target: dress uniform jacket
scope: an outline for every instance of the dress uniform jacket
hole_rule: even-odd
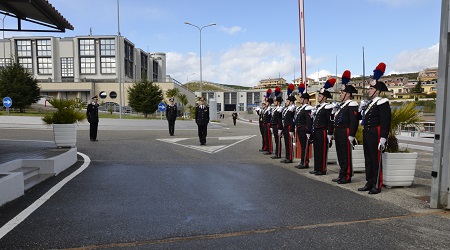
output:
[[[196,107],[195,118],[196,122],[198,126],[198,134],[200,142],[203,146],[206,142],[207,130],[207,126],[210,120],[209,107],[205,105],[200,105]]]
[[[295,125],[297,130],[297,135],[299,139],[301,147],[301,161],[300,165],[308,166],[309,162],[309,152],[306,151],[310,148],[307,145],[307,134],[311,134],[312,126],[312,121],[311,112],[313,108],[310,104],[303,104],[302,106],[297,108],[294,118]]]
[[[338,179],[342,182],[350,182],[353,174],[352,161],[352,142],[349,141],[349,136],[354,137],[358,128],[358,103],[352,100],[346,100],[337,106],[337,110],[334,114],[334,128],[335,126],[334,134],[336,150],[340,170]]]
[[[325,103],[321,103],[316,106],[316,110],[314,115],[313,124],[313,133],[314,163],[314,172],[321,174],[326,174],[327,168],[327,157],[329,144],[328,140],[327,135],[333,135],[334,124],[331,119],[332,117],[332,105]]]
[[[387,98],[376,97],[367,103],[365,108],[361,112],[362,124],[364,125],[363,134],[363,142],[365,161],[365,166],[367,186],[376,189],[381,192],[382,182],[383,184],[382,175],[381,153],[378,149],[378,145],[381,137],[388,139],[387,138],[389,133],[391,120],[391,109]]]

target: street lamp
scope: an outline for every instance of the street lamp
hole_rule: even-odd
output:
[[[5,43],[4,27],[4,22],[6,15],[6,13],[2,19],[3,31],[2,29],[3,35],[2,34],[3,46],[3,67],[6,68],[6,49],[5,45],[6,41]]]
[[[190,25],[195,27],[199,30],[200,34],[200,98],[202,95],[202,29],[206,27],[213,26],[217,25],[215,24],[217,23],[211,23],[211,24],[200,27],[189,22],[185,22],[185,24]]]

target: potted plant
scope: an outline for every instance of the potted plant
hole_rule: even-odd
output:
[[[383,184],[388,187],[399,186],[411,186],[414,179],[416,164],[418,153],[416,152],[412,152],[400,151],[397,137],[396,136],[401,125],[417,127],[420,120],[419,111],[415,109],[415,105],[414,101],[409,103],[405,103],[400,107],[392,109],[391,118],[391,124],[387,142],[386,152],[382,154],[383,174]]]
[[[55,108],[55,111],[49,114],[42,118],[43,122],[47,124],[51,124],[53,127],[54,137],[55,143],[57,147],[75,147],[76,143],[76,122],[82,122],[86,117],[82,110],[82,102],[78,99],[75,100],[71,99],[51,99],[47,101]]]

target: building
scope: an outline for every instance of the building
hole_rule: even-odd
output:
[[[272,79],[270,78],[268,79],[264,79],[259,81],[259,83],[255,88],[259,89],[270,88],[274,88],[278,86],[283,86],[286,84],[286,80],[283,78],[276,78]]]
[[[78,98],[84,102],[89,102],[92,96],[97,95],[101,98],[101,102],[120,103],[120,94],[123,93],[122,105],[127,106],[128,102],[127,90],[136,81],[146,78],[158,84],[165,94],[166,89],[179,88],[181,93],[187,95],[190,103],[194,104],[194,94],[166,75],[166,53],[149,53],[135,47],[133,43],[124,37],[112,36],[81,36],[64,38],[45,36],[34,36],[32,37],[15,37],[2,39],[0,43],[0,66],[8,65],[12,60],[16,60],[38,80],[42,96],[55,98],[70,99]]]

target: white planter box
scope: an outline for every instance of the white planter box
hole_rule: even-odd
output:
[[[76,124],[53,124],[54,140],[57,147],[75,147],[76,145]]]
[[[365,172],[365,159],[364,154],[363,145],[356,145],[352,152],[352,156],[353,170],[355,172]]]
[[[415,172],[418,153],[416,152],[412,152],[410,153],[383,153],[382,157],[383,171],[383,184],[388,187],[395,187],[400,186],[402,187],[407,186],[411,186],[414,179]]]

